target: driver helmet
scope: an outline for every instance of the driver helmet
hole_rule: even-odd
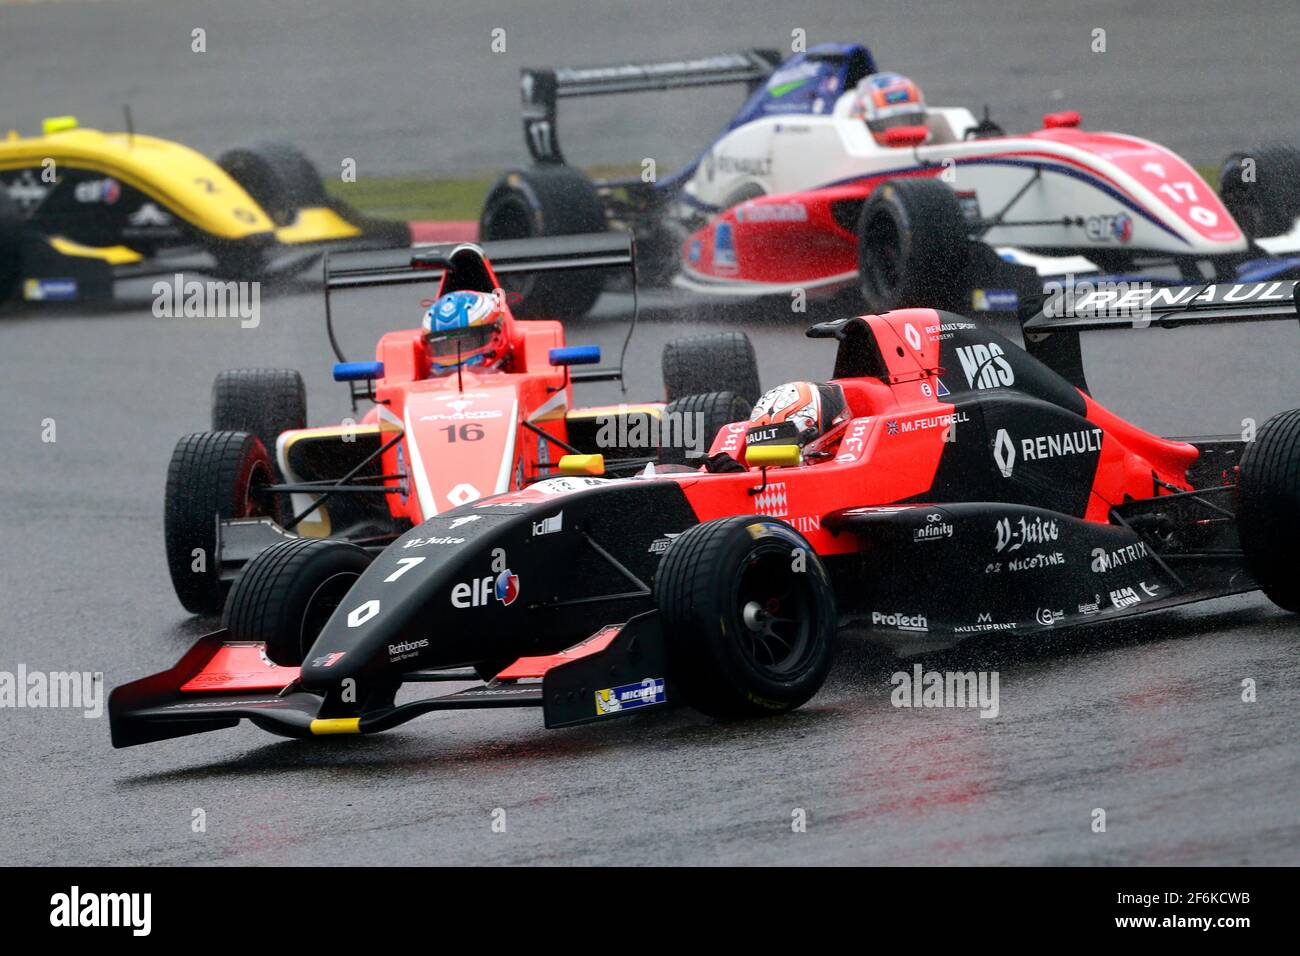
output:
[[[442,295],[429,306],[422,320],[423,335],[429,357],[431,374],[444,375],[461,367],[497,368],[504,360],[507,352],[504,320],[505,310],[499,298],[495,294],[473,291],[456,291]]]
[[[852,115],[863,119],[877,142],[884,144],[884,130],[896,127],[926,125],[926,107],[920,88],[912,81],[899,73],[885,72],[871,75],[859,81],[856,87]]]
[[[828,434],[838,425],[850,419],[849,409],[842,387],[833,383],[790,382],[768,390],[759,400],[751,413],[746,434],[747,445],[782,444],[796,444],[804,449]]]

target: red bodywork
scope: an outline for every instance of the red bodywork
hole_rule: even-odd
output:
[[[938,400],[941,376],[949,374],[939,363],[941,315],[932,309],[909,309],[865,317],[888,369],[888,376],[835,379],[846,395],[852,416],[824,446],[831,454],[796,466],[767,469],[767,489],[751,495],[760,479],[755,469],[735,473],[667,475],[663,479],[679,482],[699,522],[737,514],[753,513],[783,518],[805,536],[820,555],[851,553],[859,546],[855,535],[834,534],[822,521],[828,514],[848,508],[942,499],[925,497],[933,491],[955,405]],[[1100,452],[1085,504],[1077,517],[1107,524],[1110,508],[1127,500],[1149,498],[1156,492],[1152,476],[1177,489],[1190,490],[1186,471],[1199,454],[1194,445],[1155,436],[1120,418],[1081,392],[1087,421],[1101,430]],[[710,455],[724,452],[743,463],[748,422],[736,422],[723,428],[712,443]],[[525,489],[523,497],[550,492]]]
[[[387,332],[377,343],[375,358],[383,364],[383,376],[374,381],[375,404],[357,427],[378,432],[380,443],[387,443],[401,431],[404,437],[382,455],[381,465],[386,484],[400,491],[385,497],[392,517],[418,524],[430,516],[483,497],[515,490],[545,474],[563,452],[519,422],[527,421],[563,442],[567,438],[566,415],[573,410],[572,389],[567,369],[550,365],[549,351],[565,345],[563,326],[557,320],[516,321],[505,303],[504,330],[508,345],[505,360],[495,370],[466,367],[458,373],[433,376],[421,328]],[[280,437],[280,462],[287,472],[286,447],[302,437],[339,432],[336,428],[289,431]],[[303,522],[302,534],[319,534],[310,522]],[[443,276],[437,295],[447,291],[449,273]],[[498,288],[496,276],[485,261],[489,281]]]

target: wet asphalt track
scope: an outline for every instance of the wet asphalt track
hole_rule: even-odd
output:
[[[543,730],[537,711],[427,716],[386,735],[365,739],[284,742],[249,726],[127,751],[111,751],[106,718],[87,721],[77,712],[1,710],[4,773],[0,775],[0,863],[1300,863],[1300,625],[1255,595],[1200,605],[1123,626],[1069,632],[1033,646],[966,647],[926,662],[935,669],[998,669],[1002,714],[981,720],[974,711],[904,711],[889,706],[889,676],[899,666],[851,638],[843,640],[831,682],[811,704],[788,718],[723,726],[681,710],[557,733]],[[144,299],[106,316],[0,314],[0,670],[101,670],[109,687],[170,665],[207,626],[187,618],[170,591],[161,545],[161,501],[169,449],[181,433],[205,426],[210,378],[223,367],[287,364],[304,370],[313,421],[334,420],[348,411],[342,387],[330,383],[318,299],[313,293],[283,293],[263,300],[258,329],[242,330],[229,320],[155,320]],[[85,17],[103,44],[79,43],[88,75],[114,77],[151,114],[167,118],[147,125],[205,148],[218,149],[249,99],[235,100],[259,70],[255,63],[214,68],[213,122],[188,103],[195,79],[168,58],[163,33],[192,19],[162,4],[109,3],[0,8],[0,43],[14,54],[10,24],[45,31],[0,65],[5,110],[28,124],[74,95],[91,103],[115,103],[113,84],[59,80],[31,57],[40,44],[55,51]],[[1100,335],[1088,345],[1095,394],[1115,409],[1166,435],[1232,430],[1300,402],[1299,332],[1290,325]],[[281,41],[286,63],[316,63],[315,83],[286,67],[284,100],[319,106],[285,138],[307,133],[318,159],[333,149],[316,96],[344,81],[353,92],[350,106],[394,138],[383,162],[404,170],[431,141],[408,117],[442,107],[408,89],[394,102],[370,86],[399,79],[414,87],[420,46],[406,36],[401,15],[369,13],[351,59],[307,56],[361,21],[343,9]],[[1235,83],[1255,91],[1294,87],[1293,73],[1273,69],[1266,51],[1292,49],[1267,26],[1227,27],[1222,4],[1188,23],[1148,13],[1129,41],[1170,64],[1099,78],[1094,102],[1113,108],[1118,89],[1154,77],[1168,113],[1224,95]],[[1004,57],[1027,113],[1040,110],[1045,53],[1060,30],[1032,27],[1039,43],[999,43],[996,25],[1016,22],[1009,11],[978,23],[908,35],[901,20],[862,30],[896,64],[944,49],[933,64],[959,90],[958,64],[987,87]],[[829,345],[799,337],[800,320],[750,322],[743,313],[646,316],[629,360],[629,397],[658,393],[658,352],[663,340],[705,327],[744,325],[756,342],[765,383],[829,374]],[[631,31],[610,39],[619,54],[733,46],[769,38],[719,15],[712,32],[692,31],[682,16],[668,31]],[[1238,142],[1233,125],[1259,129],[1282,102],[1244,99],[1220,113],[1228,125],[1191,134],[1144,105],[1152,134],[1180,148],[1201,139],[1214,157]],[[414,294],[381,293],[345,317],[344,343],[358,357],[393,322],[415,321]],[[616,354],[626,300],[607,299],[600,316],[570,333]],[[447,13],[429,43],[493,22],[493,6]],[[595,38],[577,43],[551,22],[540,59],[602,48]],[[513,102],[488,122],[483,135],[503,148],[515,148]],[[491,72],[467,98],[462,87],[448,106],[489,105]],[[847,13],[807,16],[811,33],[864,19]],[[55,84],[36,99],[22,67]],[[1089,832],[1091,809],[1108,810],[1108,832]],[[1258,681],[1258,703],[1240,702],[1240,680]],[[1247,67],[1204,68],[1253,49]],[[1210,94],[1189,87],[1189,76],[1227,84]],[[382,57],[364,43],[399,42],[401,54]],[[268,36],[241,36],[244,51],[266,50]],[[57,442],[40,442],[41,420],[57,421]],[[614,386],[591,387],[591,401],[618,400]],[[207,833],[190,832],[195,807],[207,811]],[[508,829],[493,833],[492,810],[504,807]],[[255,102],[272,123],[278,94]],[[807,833],[790,826],[796,808],[808,813]],[[253,5],[226,3],[233,24]]]

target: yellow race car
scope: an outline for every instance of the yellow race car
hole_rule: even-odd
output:
[[[411,245],[407,223],[370,219],[326,195],[319,175],[308,159],[290,145],[266,144],[229,150],[215,161],[181,144],[129,132],[111,133],[80,127],[73,116],[46,119],[42,136],[24,137],[12,130],[0,143],[0,304],[16,294],[28,302],[111,300],[116,280],[193,270],[224,279],[254,280],[293,275],[312,264],[326,248],[385,248]]]

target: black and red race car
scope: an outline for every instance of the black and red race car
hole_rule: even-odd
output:
[[[337,541],[298,541],[272,547],[252,561],[230,595],[226,629],[207,635],[171,670],[115,689],[110,699],[113,743],[121,747],[231,726],[243,718],[285,736],[376,732],[440,708],[541,706],[547,727],[578,724],[678,701],[721,718],[787,711],[812,698],[830,669],[834,629],[850,625],[904,651],[939,648],[973,634],[1004,641],[1260,588],[1285,610],[1300,611],[1295,542],[1300,539],[1300,409],[1275,416],[1248,444],[1236,437],[1181,441],[1156,436],[1122,419],[1089,397],[1076,362],[1079,332],[1121,323],[1103,315],[1035,316],[1024,321],[1027,349],[956,314],[915,308],[818,324],[808,334],[838,342],[832,381],[783,385],[764,396],[751,419],[723,427],[699,467],[649,468],[634,478],[559,476],[433,516],[397,539],[373,561]],[[1149,303],[1152,326],[1297,317],[1294,283],[1264,283]],[[396,700],[405,683],[471,679],[477,685],[432,698]],[[312,597],[343,581],[347,589],[327,609]],[[818,421],[812,427],[784,409],[806,410],[815,391]]]

